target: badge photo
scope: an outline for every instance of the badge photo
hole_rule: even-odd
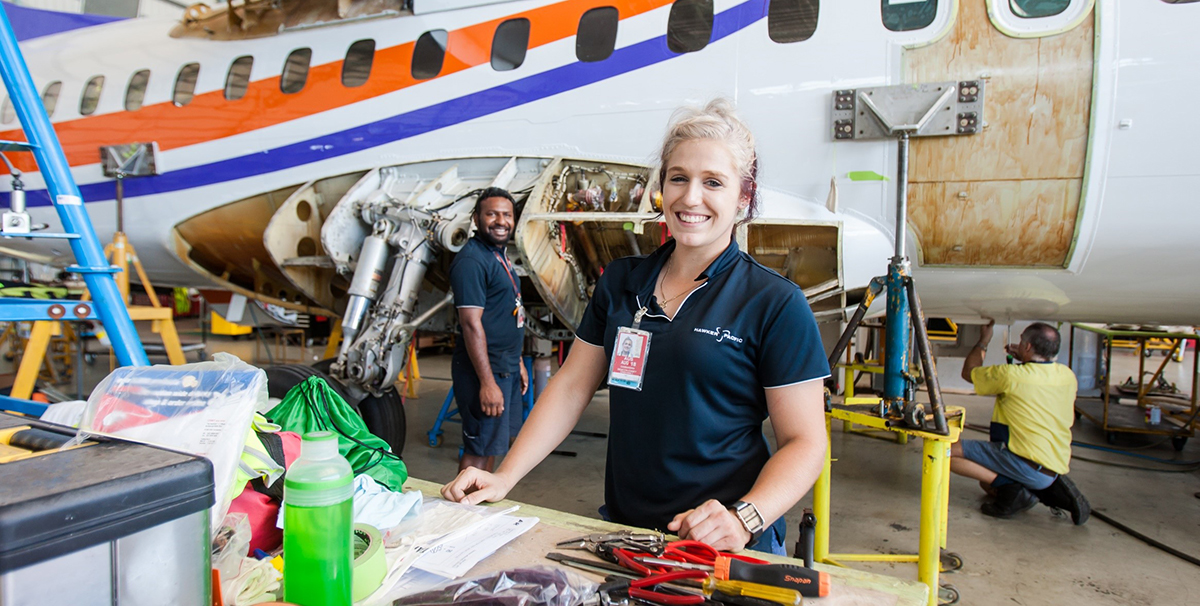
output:
[[[618,329],[610,367],[608,385],[622,387],[641,391],[649,349],[651,333],[645,331],[626,327],[622,327]]]

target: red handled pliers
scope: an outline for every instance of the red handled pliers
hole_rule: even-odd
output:
[[[664,593],[651,588],[662,583],[668,583],[686,579],[704,579],[709,574],[701,571],[678,571],[668,573],[656,574],[639,579],[629,581],[628,595],[632,598],[672,606],[702,604],[707,600],[702,594],[678,594]]]
[[[704,566],[711,570],[718,555],[755,564],[767,564],[767,561],[743,555],[720,552],[706,543],[692,540],[680,540],[667,543],[661,556],[656,556],[660,559],[672,560],[687,564]],[[618,564],[630,569],[643,576],[671,570],[669,566],[663,564],[642,562],[646,555],[633,550],[622,548],[612,548],[612,553]]]

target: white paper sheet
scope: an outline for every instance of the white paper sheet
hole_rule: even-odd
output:
[[[413,568],[451,579],[460,577],[482,560],[533,527],[539,520],[533,517],[517,517],[506,515],[490,517],[467,533],[463,533],[440,542],[426,553],[413,564]]]
[[[389,539],[385,554],[389,565],[387,575],[381,587],[366,599],[356,603],[356,606],[382,606],[399,597],[431,588],[453,579],[415,569],[414,563],[439,545],[471,541],[486,531],[493,521],[503,518],[517,519],[507,515],[519,510],[519,505],[498,512],[496,508],[449,503],[438,499],[427,499],[420,515],[392,529],[394,537]],[[495,544],[487,552],[479,551],[477,562],[521,534],[522,530]],[[526,518],[533,523],[523,524],[526,530],[537,522],[537,518]],[[500,527],[504,522],[494,522]],[[471,563],[463,572],[470,569]]]

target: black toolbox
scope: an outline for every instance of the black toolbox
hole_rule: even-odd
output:
[[[124,606],[211,605],[210,509],[214,502],[213,470],[207,459],[131,442],[98,438],[64,451],[56,446],[75,434],[72,429],[0,412],[0,604],[7,606],[62,604],[77,606],[120,604]]]

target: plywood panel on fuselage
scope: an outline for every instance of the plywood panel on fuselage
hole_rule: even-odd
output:
[[[978,135],[913,139],[911,146],[909,177],[910,224],[918,240],[923,265],[976,266],[1063,267],[1067,262],[1075,227],[1086,160],[1092,89],[1094,29],[1092,17],[1070,31],[1042,38],[1020,39],[1009,37],[994,28],[987,15],[985,0],[962,0],[958,20],[945,38],[930,46],[904,51],[905,81],[913,83],[986,78],[985,129]]]
[[[921,202],[910,207],[910,221],[915,226],[921,226],[921,246],[925,259],[936,258],[940,264],[967,266],[999,265],[998,259],[1011,266],[1037,266],[1054,264],[1054,259],[1065,259],[1071,241],[1080,196],[1080,179],[1043,179],[1039,180],[920,183],[910,186],[910,197]]]

